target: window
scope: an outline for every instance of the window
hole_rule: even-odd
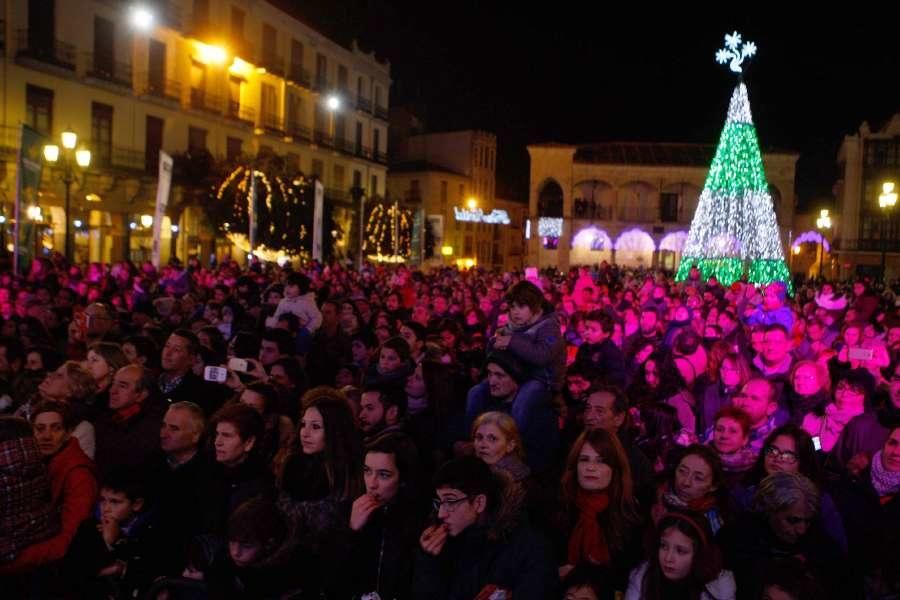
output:
[[[93,101],[92,106],[92,122],[91,131],[92,149],[96,154],[96,158],[98,166],[109,166],[111,161],[113,107]]]
[[[335,117],[335,130],[334,135],[336,144],[339,149],[343,149],[346,138],[346,118],[344,114],[340,114]]]
[[[189,125],[188,134],[188,151],[192,153],[197,152],[202,152],[207,150],[207,137],[208,133],[206,129],[190,126]]]
[[[229,101],[228,112],[228,116],[236,118],[240,117],[240,111],[242,87],[244,81],[238,77],[230,76],[228,84]]]
[[[678,220],[678,201],[679,197],[677,193],[660,193],[660,220],[663,222],[674,222]]]
[[[203,108],[205,104],[206,78],[206,65],[192,60],[190,72],[191,98],[191,106],[194,108]]]
[[[327,61],[326,56],[320,53],[317,53],[316,60],[316,83],[318,87],[323,87],[327,85]]]
[[[364,78],[361,76],[358,77],[357,86],[357,94],[358,98],[363,98],[365,97],[364,90]]]
[[[361,155],[363,147],[363,126],[362,122],[357,122],[355,129],[355,151],[357,155]]]
[[[26,87],[26,124],[43,134],[48,136],[52,135],[52,115],[54,92],[51,90],[28,84]]]
[[[420,200],[421,196],[420,182],[418,179],[410,180],[410,188],[409,192],[410,200],[415,201]]]
[[[291,45],[291,75],[294,80],[300,82],[302,79],[304,52],[304,45],[300,42],[296,40],[292,40]]]
[[[277,123],[277,99],[276,90],[273,85],[263,83],[261,86],[261,102],[262,124],[267,127],[274,127]]]
[[[226,160],[229,162],[236,162],[240,159],[243,152],[242,147],[243,142],[240,138],[228,137],[226,139]]]
[[[162,148],[163,140],[164,119],[147,115],[146,120],[145,143],[145,171],[152,174],[158,170],[159,152]]]
[[[464,243],[464,256],[472,256],[473,252],[473,236],[466,236]],[[471,225],[471,223],[467,223],[467,225]]]
[[[243,41],[244,35],[244,31],[245,15],[244,11],[236,7],[232,6],[231,9],[231,36],[233,40]]]
[[[345,65],[338,65],[338,89],[343,92],[347,92],[349,90],[348,75],[348,71]]]
[[[370,195],[377,195],[378,191],[378,176],[376,175],[372,175],[371,178],[371,186]]]
[[[458,197],[461,202],[465,196],[465,189],[464,184],[459,184],[459,190]]]
[[[108,79],[114,76],[114,29],[112,21],[95,16],[94,21],[94,52],[92,68],[94,74]]]
[[[275,66],[276,56],[277,32],[275,28],[267,24],[262,24],[262,62],[271,66]]]
[[[374,102],[376,107],[380,107],[382,106],[381,99],[381,89],[380,87],[376,85],[375,87],[374,96]]]
[[[150,39],[148,51],[149,52],[148,63],[148,92],[155,95],[160,96],[165,95],[166,91],[166,45],[158,40]]]
[[[313,176],[321,180],[324,174],[324,162],[320,159],[313,159],[311,172]]]
[[[297,94],[293,94],[289,93],[287,98],[288,128],[290,134],[295,133],[302,125],[302,111],[303,113],[302,98]]]

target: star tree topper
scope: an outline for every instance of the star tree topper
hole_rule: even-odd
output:
[[[720,64],[724,64],[729,63],[729,67],[731,71],[738,74],[742,74],[742,63],[747,59],[753,57],[756,53],[757,48],[755,43],[747,41],[742,43],[742,35],[735,30],[732,34],[725,34],[725,47],[717,51],[716,56],[716,61]]]

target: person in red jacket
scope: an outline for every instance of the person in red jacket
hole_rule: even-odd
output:
[[[43,401],[36,406],[31,415],[31,422],[40,452],[48,462],[48,470],[53,506],[60,512],[61,526],[58,533],[45,541],[33,544],[22,550],[14,561],[0,567],[0,576],[24,574],[64,557],[80,525],[90,516],[98,494],[98,485],[94,464],[82,451],[77,440],[71,436],[73,424],[68,405],[58,401]]]

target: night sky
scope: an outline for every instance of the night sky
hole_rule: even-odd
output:
[[[498,137],[498,195],[527,201],[529,168],[526,144],[539,142],[662,141],[716,143],[736,77],[713,60],[725,33],[736,29],[760,48],[746,75],[754,117],[762,147],[800,152],[797,177],[798,208],[818,208],[830,194],[836,176],[836,153],[843,135],[855,132],[864,119],[879,127],[900,107],[900,66],[897,31],[890,28],[891,17],[870,10],[820,4],[815,11],[830,15],[825,22],[807,21],[815,15],[783,16],[788,2],[779,3],[777,14],[769,7],[691,14],[683,9],[666,13],[649,3],[633,2],[634,10],[611,9],[609,1],[593,3],[591,7],[559,2],[540,2],[536,8],[513,2],[408,2],[277,0],[315,28],[345,44],[353,38],[392,62],[391,106],[413,104],[424,117],[429,131],[478,128],[495,132]]]

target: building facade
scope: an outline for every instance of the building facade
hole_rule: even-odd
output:
[[[489,269],[513,270],[522,268],[524,255],[523,228],[527,207],[524,203],[496,197],[496,136],[484,131],[468,130],[464,131],[413,135],[398,140],[395,154],[399,161],[391,167],[388,182],[389,196],[397,199],[408,208],[421,209],[430,226],[434,239],[436,260],[465,267],[477,265]]]
[[[60,133],[70,128],[92,152],[92,162],[73,185],[71,219],[82,224],[74,236],[77,259],[99,261],[148,258],[155,196],[159,150],[178,157],[208,153],[216,165],[245,164],[258,155],[271,153],[283,158],[289,169],[320,178],[336,223],[345,223],[348,242],[353,246],[356,205],[349,190],[359,188],[364,196],[384,196],[386,183],[390,65],[359,49],[355,43],[349,49],[323,36],[305,24],[263,0],[195,0],[146,2],[155,19],[148,28],[133,27],[129,3],[103,0],[2,0],[2,119],[0,203],[9,216],[15,194],[15,156],[22,122],[58,143]],[[162,255],[228,255],[236,249],[209,226],[194,196],[177,180],[173,186],[163,227]],[[65,192],[56,167],[44,166],[40,199],[44,222],[43,247],[62,250],[65,218],[62,199]]]
[[[896,215],[897,206],[887,211],[878,206],[884,183],[890,181],[900,188],[900,113],[896,113],[882,128],[873,130],[868,123],[863,123],[856,134],[845,136],[839,150],[837,160],[841,177],[836,184],[835,253],[839,267],[838,276],[869,275],[880,277],[882,254],[884,253],[888,279],[900,275],[900,229]]]
[[[571,265],[598,264],[604,261],[630,267],[659,267],[673,270],[677,267],[715,149],[713,145],[645,143],[611,143],[576,145],[548,143],[527,146],[531,159],[529,217],[526,229],[528,265],[566,269]],[[797,153],[765,152],[763,160],[785,248],[794,213],[794,182]]]

